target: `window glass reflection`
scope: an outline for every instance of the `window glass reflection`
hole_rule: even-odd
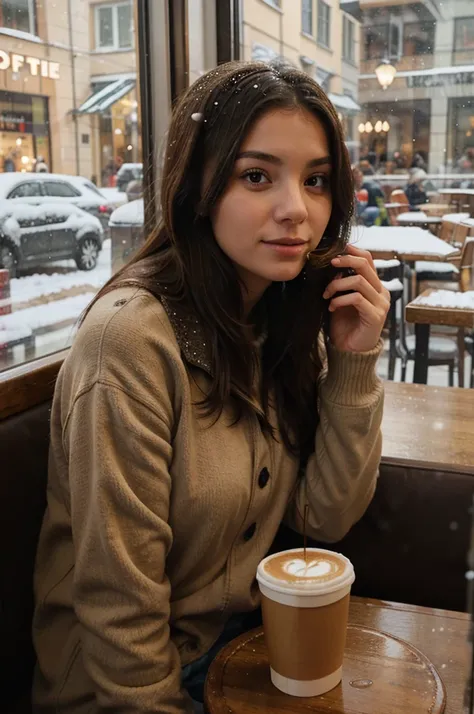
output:
[[[67,0],[56,12],[44,2],[32,0],[3,0],[0,4],[0,233],[0,370],[63,348],[70,342],[77,319],[94,294],[127,257],[129,236],[119,236],[120,246],[112,247],[114,237],[109,224],[116,210],[142,195],[142,159],[140,108],[135,31],[135,1],[105,2]]]

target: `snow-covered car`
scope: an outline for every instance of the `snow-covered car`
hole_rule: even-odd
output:
[[[119,191],[125,191],[129,183],[134,180],[142,180],[143,176],[143,163],[123,163],[116,174],[117,182],[116,186]]]
[[[116,209],[111,216],[109,224],[111,243],[112,244],[111,255],[112,270],[114,272],[121,268],[134,254],[143,245],[144,235],[144,203],[143,199],[138,199],[125,204]]]
[[[100,221],[77,206],[63,203],[47,203],[40,205],[17,204],[13,201],[2,200],[0,204],[0,268],[7,268],[11,277],[15,277],[17,271],[28,266],[48,265],[53,261],[73,258],[80,270],[91,270],[96,267],[99,254],[102,247],[104,232]]]
[[[130,202],[119,207],[111,215],[109,223],[109,227],[130,226],[139,227],[143,228],[144,222],[144,202],[142,198]]]
[[[63,174],[31,173],[12,172],[0,174],[0,200],[5,199],[20,204],[39,205],[53,202],[71,204],[77,206],[98,219],[101,223],[103,228],[107,228],[109,220],[114,208],[109,201],[91,181],[84,177]]]

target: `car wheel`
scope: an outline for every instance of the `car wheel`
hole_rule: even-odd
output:
[[[77,265],[80,270],[89,271],[95,268],[97,264],[100,246],[96,238],[91,236],[86,236],[79,241],[79,243],[75,260]]]
[[[18,260],[15,252],[13,248],[7,243],[0,243],[0,268],[8,270],[10,278],[15,278],[17,273]]]

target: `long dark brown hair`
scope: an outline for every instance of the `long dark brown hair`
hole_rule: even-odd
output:
[[[303,458],[312,451],[317,420],[317,379],[322,366],[318,352],[318,336],[324,326],[327,315],[322,294],[329,279],[329,260],[344,250],[350,228],[353,206],[353,187],[350,163],[337,113],[323,90],[308,75],[289,66],[233,62],[218,67],[197,80],[183,95],[174,108],[168,136],[161,187],[162,220],[151,233],[141,251],[103,287],[96,298],[120,285],[140,285],[158,297],[179,304],[198,318],[210,347],[213,380],[200,405],[206,414],[218,417],[225,403],[234,402],[237,420],[245,415],[256,414],[264,430],[276,434],[270,422],[270,403],[275,406],[282,441],[292,453]],[[209,213],[221,197],[231,176],[239,149],[250,129],[265,112],[279,108],[304,108],[320,120],[326,129],[332,161],[331,179],[332,210],[325,234],[311,263],[292,282],[271,284],[257,305],[254,318],[260,317],[267,335],[261,353],[260,407],[256,403],[254,389],[258,357],[245,325],[241,283],[234,265],[214,239]],[[207,171],[204,193],[202,188],[204,166]]]

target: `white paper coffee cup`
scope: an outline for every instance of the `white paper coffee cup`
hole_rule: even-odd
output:
[[[264,559],[258,566],[257,577],[262,597],[262,612],[273,685],[282,691],[295,696],[308,697],[321,695],[337,686],[341,680],[348,617],[350,590],[355,578],[353,566],[344,555],[323,549],[307,548],[305,561],[303,548],[299,548],[274,554]]]

